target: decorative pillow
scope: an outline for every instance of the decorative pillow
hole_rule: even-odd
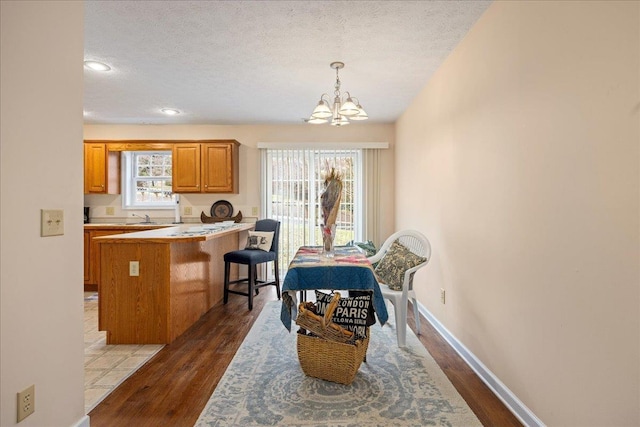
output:
[[[402,289],[404,279],[404,275],[407,270],[416,266],[426,261],[426,258],[418,256],[396,240],[392,244],[388,251],[379,262],[375,268],[375,272],[380,282],[386,284],[390,289],[398,291]]]
[[[274,234],[274,232],[269,232],[249,231],[248,234],[247,245],[246,243],[245,249],[253,249],[262,250],[267,252],[270,251]]]
[[[367,257],[371,257],[377,253],[377,250],[374,243],[370,240],[369,240],[365,242],[353,242],[354,246],[360,247]]]
[[[370,295],[371,297],[371,303],[369,307],[366,326],[370,326],[376,323],[375,313],[375,309],[373,304],[373,300],[372,291],[368,290],[348,290],[348,297],[354,297]]]
[[[354,333],[356,339],[364,339],[367,335],[367,327],[376,322],[374,317],[372,323],[369,322],[369,312],[373,310],[371,302],[372,297],[370,291],[367,294],[355,297],[341,298],[335,311],[332,317],[332,321],[337,324]],[[316,290],[316,300],[317,314],[323,316],[333,296]]]

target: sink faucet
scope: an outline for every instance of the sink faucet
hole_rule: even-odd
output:
[[[150,216],[145,214],[145,216],[144,217],[136,214],[134,213],[132,213],[132,216],[138,217],[144,219],[144,223],[150,223],[151,221],[151,220]]]

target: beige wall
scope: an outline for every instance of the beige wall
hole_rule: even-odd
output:
[[[0,130],[1,191],[0,356],[0,426],[16,426],[16,393],[35,383],[36,412],[22,422],[19,426],[69,426],[88,421],[84,417],[82,251],[82,156],[83,6],[81,2],[57,2],[41,1],[17,2],[1,1],[0,6],[1,125]],[[64,209],[64,236],[40,237],[40,209]]]
[[[235,211],[241,210],[244,217],[250,217],[253,207],[260,207],[260,154],[257,146],[258,142],[310,143],[315,142],[389,142],[390,148],[384,151],[381,157],[382,169],[381,179],[385,184],[381,191],[382,200],[390,200],[393,196],[393,146],[395,138],[395,127],[391,124],[365,124],[357,123],[346,127],[336,128],[329,126],[304,124],[284,126],[225,126],[203,125],[84,125],[84,138],[90,140],[147,139],[236,139],[242,144],[240,148],[240,189],[238,194],[201,195],[197,194],[182,194],[181,199],[181,207],[192,206],[193,216],[183,217],[184,221],[199,221],[199,215],[203,211],[208,215],[211,205],[218,200],[228,200],[234,207]],[[105,211],[107,206],[114,206],[115,216],[126,217],[128,212],[121,210],[121,197],[112,195],[85,195],[85,204],[92,209],[91,215],[102,220],[108,218]],[[382,208],[379,235],[384,238],[393,232],[393,206],[385,203]],[[167,211],[149,211],[150,215],[156,217],[167,216]]]
[[[416,227],[430,237],[434,255],[429,267],[417,274],[419,300],[544,423],[555,426],[640,426],[639,278],[640,2],[496,2],[489,8],[396,124],[396,228]],[[445,306],[439,302],[440,287],[448,292]],[[416,191],[415,182],[421,182],[422,190]]]

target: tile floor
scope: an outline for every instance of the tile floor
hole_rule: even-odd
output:
[[[85,292],[84,305],[84,313],[85,375],[85,412],[88,413],[115,388],[160,350],[164,345],[106,345],[106,332],[98,331],[98,306],[97,293]]]

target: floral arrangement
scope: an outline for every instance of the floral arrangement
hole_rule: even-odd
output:
[[[341,174],[334,169],[336,168],[331,168],[327,174],[324,181],[324,191],[321,196],[321,207],[323,222],[321,227],[322,231],[323,245],[323,252],[331,255],[333,252],[333,241],[335,237],[335,224],[339,209],[343,186]]]

